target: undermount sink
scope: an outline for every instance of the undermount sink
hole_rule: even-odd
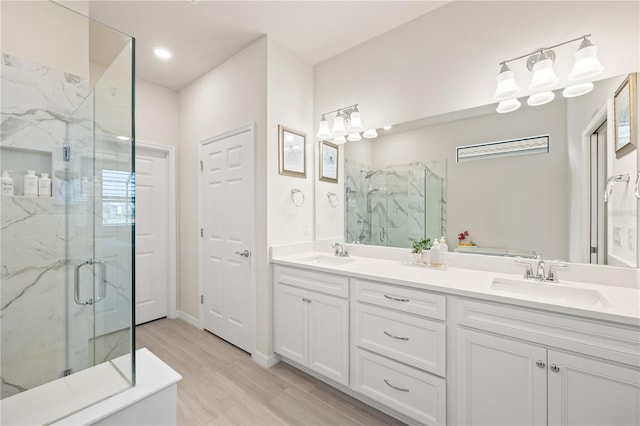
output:
[[[543,302],[559,302],[589,306],[601,306],[606,307],[611,305],[599,292],[595,290],[571,287],[556,283],[529,281],[522,279],[494,278],[490,288],[497,291],[514,294],[532,297]]]
[[[316,255],[299,259],[302,261],[320,264],[328,265],[332,265],[337,266],[344,265],[352,262],[356,260],[346,257],[342,257],[326,255]]]

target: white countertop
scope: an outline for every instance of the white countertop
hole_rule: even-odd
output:
[[[508,293],[491,289],[493,278],[518,279],[522,276],[502,273],[456,267],[448,267],[441,269],[428,268],[407,264],[403,261],[364,257],[349,257],[355,261],[341,265],[320,264],[303,260],[315,256],[332,256],[332,253],[309,251],[295,254],[274,254],[271,259],[273,263],[344,275],[351,277],[377,281],[448,294],[504,303],[565,314],[576,315],[594,319],[609,321],[634,326],[640,326],[640,292],[637,287],[623,287],[603,284],[583,283],[561,280],[560,284],[530,282],[534,285],[549,286],[567,286],[596,291],[606,299],[608,306],[594,305],[584,305],[567,300],[544,300],[540,297]]]

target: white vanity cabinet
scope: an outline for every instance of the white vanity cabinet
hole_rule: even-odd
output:
[[[421,424],[446,425],[446,324],[446,297],[428,292],[377,282],[351,279],[352,297],[351,301],[352,349],[352,389],[388,407]]]
[[[348,278],[294,268],[283,267],[276,265],[275,270],[274,309],[274,322],[275,352],[287,358],[313,370],[340,384],[349,386],[349,323]]]
[[[460,299],[456,301],[458,322],[456,352],[456,405],[457,423],[461,425],[481,424],[502,425],[640,425],[640,349],[638,331],[630,328],[537,311]]]

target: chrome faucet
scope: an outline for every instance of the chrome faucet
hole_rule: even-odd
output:
[[[336,243],[331,246],[335,249],[335,256],[344,257],[348,257],[349,255],[346,249],[340,243]]]
[[[558,283],[557,268],[565,268],[569,266],[563,263],[552,263],[547,273],[545,263],[540,253],[535,252],[535,260],[537,263],[535,275],[532,266],[529,261],[516,260],[516,263],[526,265],[526,269],[523,278],[533,280],[544,282],[551,282]]]
[[[547,278],[545,270],[545,264],[543,259],[542,258],[541,254],[536,252],[535,256],[535,260],[537,261],[536,273],[535,278],[536,279],[540,281],[545,281]]]

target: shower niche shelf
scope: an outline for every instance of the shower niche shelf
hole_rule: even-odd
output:
[[[53,156],[51,151],[34,150],[15,147],[2,146],[0,149],[0,172],[11,170],[10,176],[14,179],[14,196],[23,196],[24,192],[24,178],[27,170],[34,170],[39,177],[41,173],[48,173],[53,181]]]

